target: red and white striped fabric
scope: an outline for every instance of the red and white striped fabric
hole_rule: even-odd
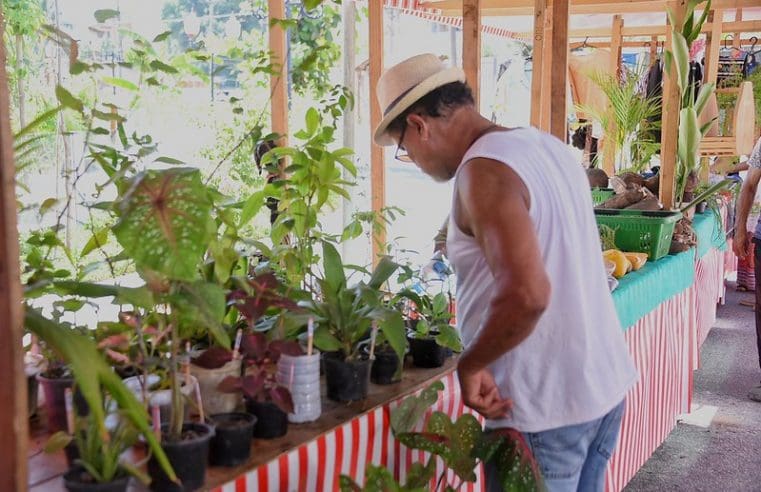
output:
[[[420,0],[384,0],[384,6],[401,10],[404,14],[418,17],[433,22],[458,28],[462,28],[463,24],[462,17],[447,16],[441,15],[439,10],[422,7]],[[495,36],[506,39],[510,39],[526,43],[530,43],[530,39],[523,35],[504,28],[486,25],[482,24],[481,29],[482,33]]]
[[[695,286],[700,295],[696,302],[697,336],[697,350],[695,355],[699,355],[699,351],[716,319],[716,304],[724,298],[725,258],[725,252],[712,249],[696,262]],[[695,367],[699,366],[699,360],[695,360]]]

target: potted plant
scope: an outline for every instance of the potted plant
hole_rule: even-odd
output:
[[[298,355],[303,353],[297,342],[278,340],[268,341],[263,333],[251,333],[243,336],[241,348],[247,373],[241,377],[227,377],[219,385],[219,391],[233,393],[242,393],[245,399],[247,412],[258,417],[254,432],[254,437],[265,438],[273,438],[282,436],[287,432],[288,414],[294,411],[292,396],[287,386],[278,382],[276,374],[276,364],[282,353]]]
[[[108,432],[105,436],[100,433],[94,420],[78,417],[74,419],[75,427],[73,434],[60,431],[51,437],[45,447],[45,452],[55,452],[67,447],[74,448],[75,452],[68,472],[64,474],[63,478],[66,489],[72,492],[119,492],[127,490],[130,476],[134,476],[147,485],[150,480],[137,466],[123,459],[124,453],[137,442],[139,434],[126,419],[120,418],[114,429]]]
[[[309,304],[318,325],[313,338],[315,345],[324,352],[328,352],[324,357],[328,397],[337,401],[350,401],[364,399],[367,393],[370,371],[370,360],[361,354],[360,343],[370,335],[372,324],[376,323],[378,328],[400,359],[402,358],[406,347],[401,313],[387,306],[386,295],[380,288],[399,266],[387,257],[381,258],[367,283],[361,281],[353,286],[348,286],[343,264],[337,250],[331,243],[323,241],[323,261],[324,277],[319,280],[320,296]]]
[[[403,359],[399,357],[383,334],[378,333],[371,365],[370,376],[370,381],[375,384],[386,385],[395,383],[401,381],[402,363]],[[367,353],[369,358],[369,346],[368,344]]]
[[[408,320],[408,336],[414,365],[418,367],[440,367],[453,351],[458,352],[462,351],[462,346],[459,335],[454,327],[450,324],[452,316],[449,310],[449,300],[447,295],[441,292],[431,296],[425,293],[417,293],[410,289],[405,289],[398,294],[398,298],[409,300],[412,304],[411,316]]]
[[[210,443],[210,463],[215,466],[236,466],[249,459],[251,452],[251,442],[255,425],[257,420],[255,416],[248,413],[235,412],[210,415],[210,421],[215,425],[215,434]]]
[[[220,392],[217,388],[221,381],[230,376],[235,377],[241,375],[242,367],[242,359],[233,351],[217,346],[213,346],[204,350],[197,356],[191,358],[189,372],[197,379],[205,412],[213,414],[229,413],[236,409],[240,401],[239,395]]]

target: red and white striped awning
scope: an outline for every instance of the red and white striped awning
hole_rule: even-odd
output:
[[[439,10],[430,8],[423,7],[421,0],[384,0],[385,7],[401,10],[403,14],[415,16],[436,23],[462,28],[463,22],[462,17],[445,16],[441,14]],[[493,35],[505,39],[510,39],[527,43],[531,41],[520,33],[513,32],[507,29],[482,24],[481,29],[483,34]]]

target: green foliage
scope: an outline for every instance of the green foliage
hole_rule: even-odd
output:
[[[45,18],[43,7],[43,2],[40,0],[1,0],[0,5],[5,23],[5,28],[10,35],[30,36],[36,35]]]
[[[399,300],[405,299],[413,302],[415,311],[421,316],[417,320],[412,336],[419,338],[434,338],[438,345],[459,352],[463,349],[459,335],[454,327],[450,323],[452,316],[449,310],[449,297],[442,291],[432,296],[426,293],[419,294],[410,289],[405,289],[396,295]]]
[[[324,276],[318,281],[320,288],[321,298],[311,302],[309,308],[314,312],[318,326],[315,332],[314,342],[317,347],[324,351],[340,350],[347,359],[352,360],[359,356],[359,342],[368,337],[373,323],[377,323],[380,332],[401,360],[406,348],[406,342],[401,314],[387,305],[384,292],[380,290],[382,286],[398,267],[387,256],[380,260],[367,283],[361,281],[354,286],[348,287],[343,264],[337,251],[331,242],[323,241],[323,264]]]
[[[618,77],[604,72],[595,72],[588,75],[591,80],[606,95],[608,106],[603,112],[588,106],[580,106],[579,109],[598,121],[606,131],[606,136],[612,138],[615,143],[617,152],[617,165],[622,168],[632,168],[637,172],[644,170],[649,162],[650,158],[659,146],[652,138],[653,133],[658,130],[658,125],[649,120],[660,113],[660,98],[639,95],[637,86],[642,74],[634,70],[627,69],[622,82],[619,82]]]

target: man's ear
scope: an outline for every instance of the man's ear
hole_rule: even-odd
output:
[[[428,137],[428,133],[429,129],[426,120],[420,115],[416,113],[413,113],[409,115],[408,114],[407,119],[408,127],[419,134],[422,140],[426,140]]]

